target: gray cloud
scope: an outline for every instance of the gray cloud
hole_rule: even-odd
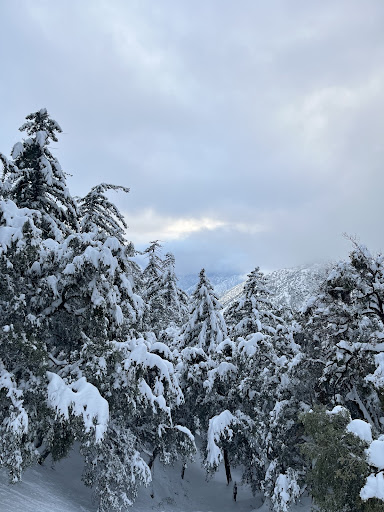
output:
[[[376,251],[383,247],[382,203],[383,167],[384,43],[383,35],[384,5],[381,0],[306,2],[302,0],[234,3],[226,0],[187,2],[170,1],[159,2],[89,1],[60,0],[56,2],[20,0],[1,4],[0,56],[2,64],[0,91],[3,105],[0,122],[0,150],[6,153],[20,136],[16,131],[26,114],[45,105],[65,130],[55,150],[64,168],[74,176],[69,180],[73,194],[83,194],[97,182],[108,181],[132,187],[130,195],[117,197],[118,206],[126,212],[132,238],[140,247],[147,237],[168,237],[166,248],[175,250],[180,272],[198,271],[200,267],[244,272],[259,264],[266,269],[300,264],[319,259],[344,257],[349,247],[340,233],[355,233]]]

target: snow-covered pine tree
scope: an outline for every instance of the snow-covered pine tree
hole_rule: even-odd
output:
[[[299,401],[301,383],[297,377],[297,370],[302,360],[300,348],[294,341],[295,326],[290,327],[279,327],[273,335],[256,332],[244,338],[238,338],[236,365],[238,369],[238,386],[231,392],[236,395],[232,400],[238,404],[237,415],[241,428],[237,427],[242,434],[241,444],[238,448],[238,457],[244,469],[243,479],[251,485],[254,491],[261,491],[270,501],[275,512],[288,511],[290,506],[302,492],[304,462],[296,446],[300,441],[302,433],[297,421],[298,413],[303,411],[306,406]]]
[[[232,336],[236,337],[240,336],[244,337],[252,333],[258,332],[273,335],[276,331],[276,327],[281,323],[281,319],[276,315],[274,306],[271,300],[271,293],[268,287],[266,278],[257,266],[248,276],[244,289],[243,295],[232,305],[228,309],[225,313],[225,319]]]
[[[109,190],[129,192],[129,188],[105,183],[102,183],[93,187],[85,197],[79,200],[79,209],[80,227],[83,232],[92,232],[103,239],[107,237],[114,237],[122,244],[126,243],[125,236],[125,231],[128,227],[123,216],[118,209],[115,204],[110,201],[106,195]]]
[[[202,436],[207,433],[208,423],[211,412],[209,403],[206,399],[207,395],[205,387],[209,372],[215,368],[216,364],[213,357],[216,353],[217,347],[224,342],[227,333],[225,322],[220,312],[221,306],[213,291],[213,287],[207,278],[204,269],[200,272],[200,280],[192,297],[189,316],[181,331],[179,348],[180,352],[180,358],[178,366],[178,373],[185,399],[185,403],[178,412],[178,417],[184,418],[185,423],[195,432],[199,432]]]
[[[2,157],[6,175],[3,181],[6,197],[0,203],[0,226],[1,232],[0,265],[3,274],[0,317],[0,384],[1,422],[0,464],[7,468],[13,480],[17,480],[23,468],[50,452],[55,460],[65,455],[75,439],[80,441],[86,464],[84,477],[87,483],[93,486],[101,499],[100,510],[120,510],[131,502],[141,482],[148,482],[149,470],[143,458],[143,453],[150,445],[164,461],[181,455],[184,459],[194,448],[193,438],[186,428],[174,426],[171,409],[183,399],[174,374],[172,363],[149,351],[150,342],[136,336],[143,308],[143,300],[134,293],[129,258],[132,246],[107,233],[87,231],[71,233],[65,221],[48,208],[45,200],[33,204],[42,211],[28,208],[29,204],[20,208],[10,199],[16,191],[18,167]],[[37,144],[46,136],[36,131]],[[24,141],[27,146],[34,142]]]
[[[166,310],[163,294],[163,261],[160,256],[160,252],[162,247],[158,240],[150,242],[149,247],[145,249],[144,253],[148,258],[148,263],[142,274],[143,284],[142,295],[146,305],[145,317],[144,318],[145,330],[152,331],[157,335],[164,328],[165,308]]]
[[[226,314],[232,324],[232,334],[243,333],[236,341],[231,363],[236,369],[236,381],[228,386],[227,397],[228,408],[211,418],[208,433],[207,465],[214,469],[223,457],[226,449],[232,464],[240,464],[244,467],[243,479],[249,483],[255,491],[262,491],[276,511],[288,510],[291,502],[295,500],[301,491],[303,460],[298,451],[292,448],[300,439],[300,432],[296,425],[297,416],[301,406],[296,398],[296,388],[301,385],[296,374],[302,359],[300,348],[294,341],[294,334],[298,328],[295,324],[286,325],[274,309],[262,274],[257,269],[250,274],[244,295]],[[215,376],[220,373],[215,370],[210,373]]]
[[[57,141],[57,134],[62,131],[58,123],[49,117],[45,108],[26,116],[27,122],[20,127],[20,131],[24,131],[29,137],[20,142],[16,143],[11,152],[12,159],[10,163],[2,154],[1,158],[4,166],[3,187],[7,198],[12,199],[19,208],[27,207],[41,212],[41,226],[44,238],[60,238],[61,234],[66,234],[77,229],[77,207],[67,188],[65,175],[58,161],[49,150],[50,141]]]
[[[355,418],[363,418],[379,431],[381,427],[382,407],[381,399],[383,384],[381,377],[383,372],[384,332],[384,257],[380,255],[374,256],[363,246],[353,241],[354,246],[348,261],[336,264],[322,287],[320,294],[308,303],[305,313],[306,322],[305,329],[305,344],[313,353],[313,346],[317,347],[318,359],[323,363],[318,365],[321,372],[317,385],[317,400],[324,405],[335,405],[340,404],[346,406]]]
[[[171,463],[179,457],[184,461],[192,457],[195,452],[194,438],[186,427],[175,424],[173,420],[173,409],[183,401],[182,393],[177,381],[172,362],[159,355],[157,343],[151,344],[143,339],[132,338],[125,342],[115,343],[114,369],[102,385],[110,387],[102,392],[107,397],[110,407],[110,419],[105,437],[99,445],[92,443],[83,443],[82,451],[86,460],[85,482],[94,488],[100,502],[99,511],[104,512],[112,510],[122,511],[132,504],[137,494],[139,485],[151,482],[151,468],[155,459],[159,458],[162,463]],[[163,347],[166,353],[168,347]]]
[[[204,446],[207,439],[210,418],[217,412],[222,410],[225,391],[235,369],[226,358],[230,358],[231,346],[230,342],[227,338],[226,326],[220,310],[221,306],[213,291],[213,287],[207,278],[204,269],[200,273],[200,278],[191,300],[189,318],[181,330],[180,341],[180,356],[177,368],[180,384],[184,394],[185,402],[176,412],[178,420],[189,426],[194,433],[198,433],[202,438]],[[221,356],[223,364],[221,365]]]
[[[214,354],[218,345],[223,342],[227,335],[227,329],[225,321],[221,312],[222,307],[214,292],[213,288],[206,275],[203,268],[199,275],[199,281],[191,298],[191,302],[189,318],[182,329],[183,345],[201,348],[207,353]]]
[[[57,123],[48,117],[46,109],[27,116],[27,123],[20,128],[31,137],[13,146],[12,155],[13,161],[9,161],[4,155],[0,155],[3,166],[1,193],[0,229],[2,233],[0,256],[3,279],[2,283],[1,334],[0,355],[3,376],[3,392],[9,389],[2,411],[4,415],[1,424],[5,430],[2,437],[4,451],[0,456],[1,464],[6,465],[13,481],[17,480],[25,466],[41,459],[43,451],[48,444],[53,448],[52,429],[54,414],[50,409],[47,400],[47,375],[49,356],[45,343],[46,335],[50,328],[50,323],[45,313],[51,305],[52,299],[50,275],[54,270],[54,266],[45,249],[50,243],[54,246],[77,225],[76,206],[66,187],[64,174],[57,160],[53,157],[48,148],[50,140],[57,140],[56,133],[62,131]]]
[[[161,292],[163,297],[165,308],[165,314],[162,320],[162,325],[163,329],[167,327],[172,323],[177,326],[181,326],[185,322],[188,311],[188,295],[177,286],[177,279],[175,271],[175,256],[171,253],[166,253],[163,265],[163,279]]]
[[[216,347],[216,351],[212,356],[212,362],[211,367],[207,372],[203,386],[205,391],[204,408],[208,415],[200,422],[205,426],[206,440],[206,467],[209,473],[216,471],[220,462],[224,461],[227,483],[231,482],[231,465],[237,465],[237,448],[240,432],[238,428],[240,424],[236,417],[238,406],[237,395],[232,391],[238,384],[238,369],[236,365],[236,345],[231,339],[227,338]],[[236,429],[236,435],[231,434]]]
[[[0,204],[0,227],[1,235],[0,258],[0,269],[2,277],[0,284],[0,465],[6,468],[12,482],[19,481],[22,472],[27,466],[37,462],[39,458],[39,449],[46,436],[46,426],[49,422],[50,414],[46,403],[47,385],[45,374],[48,363],[48,353],[41,337],[42,327],[37,318],[41,310],[48,304],[41,290],[38,272],[39,252],[42,241],[40,229],[36,227],[41,221],[40,213],[26,208],[19,209],[13,201],[1,199]]]
[[[135,270],[132,265],[133,246],[125,241],[123,231],[119,230],[115,238],[111,226],[118,225],[122,218],[116,207],[102,197],[97,199],[97,194],[104,191],[93,188],[92,201],[103,209],[103,221],[99,223],[97,218],[91,222],[92,214],[91,207],[87,209],[88,222],[82,224],[84,233],[68,238],[68,245],[63,244],[66,265],[63,272],[68,283],[62,283],[70,293],[71,311],[78,311],[75,339],[81,339],[81,349],[74,344],[74,360],[79,359],[69,367],[71,374],[82,375],[99,390],[102,396],[107,398],[109,406],[109,422],[103,438],[97,445],[86,438],[82,440],[82,452],[86,460],[85,479],[87,484],[93,486],[100,500],[100,511],[121,510],[133,502],[140,484],[150,481],[150,465],[157,456],[164,463],[172,462],[179,457],[185,459],[191,456],[195,450],[193,437],[186,427],[179,427],[173,423],[172,409],[181,403],[184,398],[175,378],[172,361],[167,359],[169,349],[158,350],[161,345],[150,335],[147,340],[140,337],[141,324],[145,303],[135,292]],[[145,453],[152,453],[151,460],[145,462]],[[61,352],[56,359],[61,361],[65,355]],[[65,367],[59,373],[64,376]]]

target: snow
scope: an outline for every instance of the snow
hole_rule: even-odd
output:
[[[201,461],[199,458],[194,462],[187,465],[184,481],[180,478],[182,465],[180,461],[171,466],[162,466],[156,459],[153,469],[153,482],[148,488],[142,487],[131,511],[140,512],[154,511],[163,512],[269,512],[267,500],[263,506],[260,496],[253,497],[249,487],[241,484],[240,470],[232,470],[233,481],[237,482],[238,491],[237,502],[233,502],[233,485],[227,485],[223,465],[208,481],[205,472],[201,465]],[[96,512],[97,507],[92,498],[92,491],[81,482],[83,464],[77,450],[73,450],[69,457],[53,465],[49,460],[42,466],[37,466],[26,471],[20,483],[9,485],[5,471],[0,470],[0,512]],[[310,512],[310,504],[308,499],[293,507],[291,512]]]
[[[24,147],[22,143],[21,142],[17,142],[13,147],[11,154],[12,158],[15,160],[20,156],[22,155],[24,151]]]
[[[217,367],[212,369],[208,371],[206,380],[203,384],[204,388],[209,389],[207,390],[212,390],[216,377],[217,375],[222,382],[227,378],[229,374],[236,374],[238,368],[231,363],[223,361]]]
[[[260,342],[264,340],[264,336],[262,333],[258,332],[248,336],[247,337],[246,339],[242,338],[239,338],[240,341],[238,347],[239,351],[243,351],[247,356],[252,357],[255,355],[259,346]]]
[[[354,434],[362,440],[368,443],[372,443],[372,438],[371,425],[363,420],[358,419],[354,419],[346,427],[348,431]]]
[[[41,172],[48,186],[51,187],[53,184],[53,176],[54,178],[52,167],[50,161],[44,156],[43,155],[40,159]]]
[[[162,358],[164,358],[168,360],[172,360],[174,358],[170,349],[165,343],[156,341],[151,345],[150,350],[152,352],[156,352],[160,354]]]
[[[328,410],[327,409],[326,414],[330,415],[339,414],[343,414],[347,413],[347,411],[345,407],[338,405],[339,406],[335,406],[331,411]]]
[[[82,254],[74,257],[72,262],[68,263],[63,272],[65,274],[74,274],[77,269],[81,269],[85,263],[89,263],[93,265],[94,268],[98,269],[102,265],[106,266],[106,270],[110,275],[114,274],[119,264],[117,259],[113,254],[108,244],[105,243],[100,246],[96,246],[88,245]],[[68,244],[73,237],[69,236],[66,242]],[[84,243],[86,240],[84,236]]]
[[[166,405],[166,401],[162,395],[158,396],[155,395],[149,385],[148,385],[143,378],[139,383],[138,388],[142,396],[146,398],[149,403],[151,404],[153,412],[156,413],[155,402],[159,408],[163,410],[167,415],[170,415],[170,408]]]
[[[183,426],[179,425],[175,425],[175,428],[180,431],[184,433],[192,442],[195,442],[195,438],[189,429]]]
[[[35,235],[39,236],[41,232],[34,224],[33,219],[41,215],[38,211],[27,208],[18,208],[14,202],[10,200],[0,200],[0,209],[2,220],[2,225],[0,231],[0,249],[6,252],[12,243],[17,243],[17,246],[23,246],[25,242],[24,238],[23,229],[24,226],[27,222]]]
[[[81,480],[83,465],[80,455],[72,453],[70,458],[65,459],[54,465],[47,461],[44,466],[36,466],[25,471],[22,481],[15,484],[9,484],[5,471],[0,469],[0,512],[96,512],[97,507],[92,502],[92,491],[84,486]]]
[[[371,498],[376,498],[384,500],[384,472],[380,472],[377,474],[372,474],[367,477],[366,483],[360,492],[360,496],[363,501],[365,501]]]
[[[41,148],[42,148],[46,145],[48,136],[48,134],[46,131],[42,130],[38,132],[36,132],[36,141]]]
[[[368,460],[369,463],[380,470],[384,470],[384,440],[378,439],[379,440],[374,440],[366,451]]]
[[[374,359],[375,359],[376,368],[375,372],[371,375],[368,375],[365,380],[369,382],[372,382],[377,389],[380,389],[384,387],[384,352],[381,353],[377,354],[376,354]]]
[[[279,474],[276,481],[274,491],[272,498],[272,501],[275,505],[275,510],[277,504],[279,512],[289,512],[292,501],[300,496],[301,489],[296,480],[297,474],[296,476],[292,470],[287,474]]]
[[[231,439],[233,435],[233,432],[230,426],[237,423],[237,418],[230,413],[230,411],[226,410],[219,414],[209,420],[209,424],[207,440],[207,459],[206,463],[208,467],[217,467],[223,459],[223,453],[217,444],[222,436]]]
[[[156,354],[149,352],[144,342],[140,342],[140,340],[137,340],[138,342],[127,359],[124,362],[124,367],[127,371],[131,365],[134,364],[149,368],[157,368],[160,372],[160,378],[165,379],[169,382],[171,382],[171,377],[174,373],[173,364]]]
[[[11,404],[9,417],[4,420],[7,430],[12,430],[20,434],[28,432],[28,427],[29,419],[27,413],[23,407],[22,391],[17,388],[12,375],[5,368],[2,361],[0,359],[0,390],[4,389],[7,390],[6,397],[10,399]]]
[[[150,370],[156,370],[156,379],[154,389],[152,389],[144,379],[140,380],[139,388],[142,397],[146,399],[151,405],[155,412],[155,404],[168,415],[170,415],[170,409],[163,395],[165,383],[173,397],[175,398],[176,404],[180,404],[183,398],[181,390],[178,385],[177,379],[174,371],[174,367],[172,363],[164,359],[157,354],[150,352],[144,339],[140,338],[130,342],[130,354],[123,362],[124,369],[128,372],[130,368],[140,366],[147,372]],[[116,344],[122,348],[124,344]]]
[[[96,387],[86,381],[85,376],[70,384],[66,384],[64,380],[59,376],[51,372],[47,372],[47,376],[49,381],[48,388],[48,405],[52,408],[56,410],[57,414],[68,420],[70,416],[70,412],[76,416],[82,417],[84,423],[85,431],[88,432],[94,428],[95,434],[96,442],[101,441],[107,428],[109,417],[109,407],[108,403],[100,394]]]

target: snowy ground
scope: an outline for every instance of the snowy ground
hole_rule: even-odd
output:
[[[232,485],[227,487],[223,468],[208,483],[199,461],[189,465],[186,471],[184,480],[180,479],[181,464],[167,469],[155,462],[154,473],[155,485],[142,490],[131,512],[249,512],[253,511],[266,512],[259,498],[252,497],[250,490],[238,483],[238,498],[236,504],[232,498]],[[80,479],[82,468],[80,457],[73,453],[72,456],[52,467],[49,463],[44,466],[31,469],[24,474],[23,481],[15,485],[8,485],[5,473],[0,470],[0,512],[95,512],[97,507],[93,501],[91,491],[83,485]],[[308,512],[310,506],[302,504],[296,507],[294,512]],[[234,471],[233,478],[239,480],[239,475]]]

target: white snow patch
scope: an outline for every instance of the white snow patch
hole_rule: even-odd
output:
[[[368,443],[372,443],[372,438],[371,425],[368,423],[360,419],[354,419],[346,427],[348,431],[354,434],[362,440]]]
[[[382,471],[377,474],[372,474],[367,477],[366,483],[364,487],[360,490],[360,496],[363,501],[366,501],[371,498],[376,498],[380,499],[384,501],[384,475]]]
[[[384,440],[374,440],[366,451],[369,463],[380,470],[384,470]]]
[[[109,407],[108,403],[100,394],[95,386],[87,382],[85,376],[70,384],[66,384],[64,380],[56,374],[51,372],[47,372],[47,376],[49,381],[48,388],[48,404],[51,408],[55,409],[57,413],[68,420],[70,416],[70,411],[76,416],[82,416],[86,432],[95,429],[96,442],[101,441],[107,429],[109,418]],[[96,420],[96,425],[93,421]]]
[[[217,444],[222,436],[231,439],[233,435],[233,432],[230,426],[237,423],[237,419],[230,411],[226,410],[219,414],[209,420],[208,436],[207,441],[207,458],[206,463],[208,467],[217,467],[223,459],[223,455],[222,451]]]

